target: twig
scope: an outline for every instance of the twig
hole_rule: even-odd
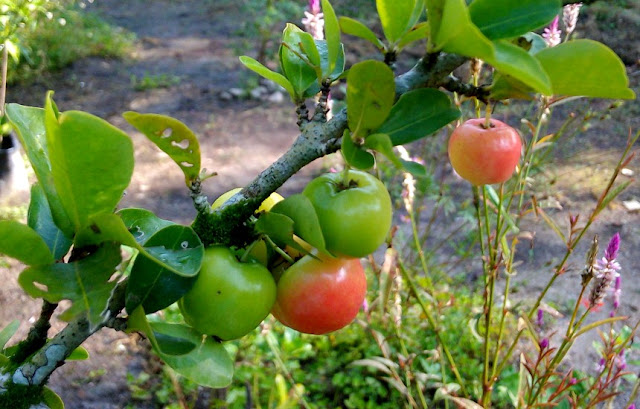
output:
[[[46,344],[48,331],[51,327],[50,322],[51,317],[58,305],[47,301],[43,299],[43,303],[40,315],[38,319],[31,328],[26,338],[17,345],[17,350],[10,360],[15,364],[19,364],[26,360],[29,356]]]

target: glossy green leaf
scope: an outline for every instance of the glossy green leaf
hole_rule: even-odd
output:
[[[85,225],[92,216],[102,213],[111,213],[115,209],[131,179],[134,163],[132,140],[123,132],[102,119],[82,111],[72,111],[56,113],[50,93],[45,108],[45,122],[47,143],[54,183],[65,210],[76,230]]]
[[[378,61],[369,60],[353,65],[349,72],[347,80],[347,93],[346,97],[348,108],[348,122],[351,133],[356,137],[365,137],[384,123],[393,105],[395,96],[395,85],[393,71],[385,64]]]
[[[337,59],[332,72],[329,72],[329,65],[328,46],[326,41],[322,40],[315,40],[316,46],[320,56],[323,77],[333,81],[339,78],[344,71],[345,63],[344,47],[340,43]],[[320,91],[319,84],[317,90],[312,92],[311,96],[316,94]],[[308,90],[314,89],[313,84]]]
[[[74,361],[87,360],[89,357],[89,353],[84,347],[80,346],[74,350],[66,359],[68,361]]]
[[[0,332],[0,351],[3,351],[5,348],[7,343],[16,332],[18,329],[21,322],[17,320],[13,320],[3,328]]]
[[[184,325],[163,323],[148,323],[143,310],[139,308],[130,315],[128,325],[129,329],[139,331],[145,334],[149,340],[154,350],[163,361],[178,373],[200,385],[212,388],[224,388],[231,383],[234,369],[232,360],[223,345],[210,337],[204,338],[196,331]],[[184,354],[171,355],[162,350],[161,346],[167,348],[166,344],[160,344],[157,340],[162,334],[175,340],[181,340],[180,343],[184,344],[188,343],[197,346]],[[170,352],[179,352],[172,348]]]
[[[358,37],[366,40],[374,44],[377,48],[382,50],[385,47],[381,40],[377,37],[375,33],[366,26],[360,22],[354,19],[347,17],[340,17],[339,20],[341,30],[346,34]]]
[[[289,94],[292,100],[296,99],[295,98],[295,92],[292,84],[286,77],[279,73],[272,71],[268,68],[259,62],[252,58],[247,56],[242,56],[238,58],[240,59],[241,63],[251,70],[255,72],[263,77],[276,83],[284,88]]]
[[[186,183],[188,187],[199,177],[201,166],[201,158],[199,142],[193,131],[180,121],[174,118],[168,116],[156,114],[142,114],[130,111],[123,114],[125,119],[163,151],[180,167],[184,174]]]
[[[284,248],[285,246],[289,246],[303,253],[308,253],[301,245],[293,239],[294,231],[294,221],[289,217],[283,214],[275,213],[270,211],[261,215],[255,225],[255,229],[257,233],[266,235],[279,247]]]
[[[333,72],[336,67],[340,53],[344,54],[342,48],[339,21],[332,6],[328,0],[322,0],[322,8],[324,19],[324,29],[328,52],[328,70],[322,72],[329,73]]]
[[[381,133],[376,133],[366,138],[365,146],[382,154],[399,169],[416,175],[417,176],[425,176],[426,172],[425,167],[415,162],[407,161],[400,159],[395,153],[393,149],[393,144],[389,135]]]
[[[511,39],[544,26],[561,13],[562,2],[558,0],[474,0],[469,7],[470,17],[484,35],[490,39]]]
[[[102,245],[96,252],[81,260],[69,263],[60,263],[43,266],[34,266],[23,271],[18,278],[19,283],[26,293],[33,297],[42,298],[52,303],[57,303],[66,298],[72,302],[72,306],[60,315],[61,319],[68,321],[79,316],[83,316],[89,321],[91,328],[95,328],[102,320],[102,314],[106,307],[112,291],[116,284],[115,280],[110,280],[121,260],[120,246],[114,243]]]
[[[159,350],[168,355],[182,355],[186,354],[190,352],[197,347],[197,344],[187,339],[160,332],[155,332],[154,334],[156,339]]]
[[[204,247],[197,235],[190,227],[178,225],[171,225],[160,230],[148,239],[145,243],[146,254],[141,252],[137,257],[132,268],[127,288],[125,305],[128,313],[142,305],[147,313],[151,313],[167,307],[182,297],[193,285],[200,267],[204,253]],[[158,263],[158,260],[167,265],[172,266],[171,270]],[[179,270],[180,274],[174,272]]]
[[[452,103],[448,96],[444,92],[429,88],[414,90],[402,95],[392,109],[387,119],[377,132],[389,135],[393,145],[402,145],[430,135],[460,117],[460,112]]]
[[[493,58],[487,58],[486,61],[497,69],[501,73],[511,76],[536,91],[549,96],[552,92],[551,87],[551,80],[538,60],[523,49],[506,41],[499,40],[494,42],[495,54]]]
[[[139,257],[144,257],[151,260],[160,269],[165,269],[178,276],[191,277],[199,270],[201,258],[198,256],[201,250],[196,249],[202,246],[197,236],[190,227],[178,225],[172,223],[148,236],[144,241],[145,247],[137,242],[134,235],[139,235],[139,231],[144,231],[136,225],[126,226],[121,218],[114,214],[104,214],[92,218],[89,224],[78,232],[76,239],[76,245],[83,246],[100,244],[106,242],[116,242],[137,249],[140,253]],[[172,243],[170,235],[176,233],[180,236],[184,235],[189,238],[182,242],[180,248],[168,248],[155,244],[148,244],[151,239],[162,232],[162,237]],[[165,228],[178,226],[178,229],[164,231]]]
[[[68,238],[73,237],[74,228],[65,211],[54,184],[48,152],[44,121],[45,121],[44,109],[9,103],[6,107],[6,115],[16,131],[18,135],[36,176],[46,195],[55,223]]]
[[[424,165],[414,161],[408,161],[403,159],[399,159],[402,164],[402,168],[414,176],[419,177],[427,177],[427,171]]]
[[[133,237],[140,245],[144,245],[155,233],[168,226],[175,224],[173,222],[159,218],[152,212],[146,209],[130,208],[117,211],[117,214]]]
[[[489,98],[493,100],[500,100],[514,98],[519,99],[532,100],[535,96],[535,91],[530,87],[513,77],[496,72],[493,77],[493,81]]]
[[[28,265],[44,265],[53,263],[54,259],[47,245],[37,232],[28,226],[13,220],[2,220],[0,223],[0,253],[18,260]]]
[[[315,43],[312,36],[308,33],[304,32],[296,26],[288,23],[283,33],[282,44],[279,51],[281,67],[285,76],[292,85],[296,96],[295,100],[299,101],[304,93],[309,87],[318,82],[318,70],[320,70],[320,57],[315,47]]]
[[[398,48],[401,49],[405,47],[409,44],[416,41],[427,37],[429,31],[429,27],[428,23],[422,23],[417,25],[409,31],[404,35],[403,35],[398,44]]]
[[[583,39],[566,42],[554,47],[544,49],[535,55],[551,79],[553,94],[558,95],[581,96],[606,98],[635,99],[635,93],[630,89],[625,67],[619,57],[609,48],[603,44],[592,40]]]
[[[464,0],[447,0],[440,3],[434,0],[430,3],[436,3],[436,10],[439,11],[439,7],[442,7],[440,24],[436,24],[438,27],[438,31],[434,33],[432,28],[431,51],[435,51],[442,50],[446,52],[484,59],[492,58],[494,54],[494,50],[491,41],[484,36],[477,26],[472,23],[466,4]]]
[[[312,246],[322,252],[326,253],[325,242],[319,220],[314,207],[310,200],[305,196],[301,194],[295,194],[276,204],[269,212],[282,214],[294,221],[293,228],[294,233]]]
[[[65,409],[65,405],[59,395],[57,395],[54,391],[49,388],[45,386],[42,391],[42,395],[43,401],[49,409]]]
[[[389,43],[394,44],[409,28],[415,7],[416,0],[376,0],[376,5],[377,9],[385,36]]]
[[[341,150],[344,160],[353,168],[365,170],[372,168],[375,163],[375,159],[372,154],[362,147],[355,144],[348,129],[346,129],[342,138]]]
[[[536,33],[530,32],[523,35],[516,40],[516,45],[524,49],[532,55],[536,54],[540,51],[548,47],[547,43],[542,36]]]
[[[446,0],[425,0],[427,9],[427,23],[429,24],[429,28],[430,32],[428,50],[432,50],[435,51],[437,47],[436,40],[438,36],[442,22],[443,13]]]
[[[52,213],[45,193],[40,184],[36,182],[31,189],[31,196],[27,218],[29,227],[36,231],[44,241],[52,254],[55,260],[60,260],[69,250],[72,244],[71,240],[67,238],[54,222]]]

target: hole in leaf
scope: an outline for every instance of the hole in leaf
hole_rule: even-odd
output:
[[[37,289],[43,292],[48,292],[48,286],[44,284],[34,281],[33,284]]]
[[[187,249],[189,245],[188,241],[183,241],[182,243],[181,241],[181,246],[183,249]]]
[[[179,148],[185,150],[189,147],[190,143],[188,139],[183,139],[183,140],[179,142],[173,141],[171,142],[172,146],[178,147]]]
[[[194,164],[184,161],[180,163],[180,166],[187,167],[189,168],[194,166]]]
[[[172,136],[173,130],[170,128],[166,128],[161,134],[160,136],[163,138],[168,138]]]

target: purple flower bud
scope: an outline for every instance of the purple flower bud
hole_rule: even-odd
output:
[[[617,258],[618,253],[620,245],[620,237],[619,233],[616,233],[611,239],[605,251],[605,257],[608,261],[612,261]]]
[[[312,14],[319,14],[321,11],[320,0],[309,0],[309,9]]]
[[[549,339],[547,338],[543,338],[540,342],[540,347],[543,351],[545,349],[549,346]]]
[[[569,384],[572,385],[573,385],[577,384],[577,380],[576,378],[572,378],[569,380]]]
[[[536,322],[539,327],[542,327],[544,324],[544,312],[543,310],[539,308],[537,311],[537,318]]]
[[[627,409],[636,409],[636,405],[635,404],[631,404]]]

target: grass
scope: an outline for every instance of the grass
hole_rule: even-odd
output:
[[[44,72],[56,71],[79,59],[91,56],[114,58],[120,58],[126,56],[132,47],[135,39],[135,35],[121,28],[112,26],[94,14],[83,12],[74,8],[69,8],[57,13],[53,19],[44,19],[32,30],[26,30],[21,33],[21,57],[19,61],[11,59],[9,63],[8,78],[9,83],[33,81]]]

